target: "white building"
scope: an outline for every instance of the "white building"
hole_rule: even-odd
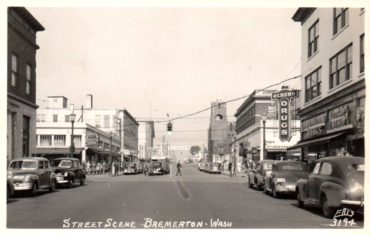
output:
[[[142,159],[149,160],[151,157],[153,146],[153,138],[155,138],[154,125],[153,121],[140,121],[138,138],[139,144],[138,142],[139,148],[139,159]]]
[[[294,147],[301,148],[305,159],[313,157],[314,159],[326,156],[349,154],[364,156],[364,125],[365,91],[364,34],[364,28],[365,8],[299,8],[293,16],[293,20],[300,23],[302,27],[302,94],[300,115],[302,122],[302,140]]]

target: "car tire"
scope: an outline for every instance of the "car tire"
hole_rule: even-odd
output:
[[[53,179],[52,178],[50,185],[50,189],[49,187],[50,192],[55,192],[56,190],[56,181]]]
[[[85,179],[81,179],[80,182],[80,186],[84,186],[85,184]]]
[[[299,190],[298,189],[296,195],[297,193],[297,205],[299,208],[303,208],[304,207],[304,203],[301,199],[301,198]]]
[[[279,194],[276,190],[276,188],[274,184],[272,187],[272,196],[275,198],[279,198]]]
[[[34,196],[36,195],[37,188],[37,184],[35,183],[34,182],[31,189],[28,193],[28,195],[33,197]]]
[[[328,201],[325,195],[324,194],[321,198],[321,204],[322,212],[324,216],[324,217],[328,218],[332,218],[332,217],[334,214],[335,210],[334,208],[329,206],[328,203]]]

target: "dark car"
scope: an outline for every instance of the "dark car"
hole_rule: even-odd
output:
[[[265,182],[264,193],[271,193],[273,197],[277,198],[282,194],[296,194],[296,184],[299,179],[307,179],[309,172],[307,171],[307,167],[306,163],[292,160],[286,161],[277,161],[272,164],[272,169],[271,174],[265,177]]]
[[[79,160],[80,159],[72,158],[58,158],[53,160],[51,164],[56,175],[57,184],[58,186],[62,185],[66,185],[71,188],[72,188],[75,183],[79,183],[82,187],[85,183],[86,179],[86,174]]]
[[[53,172],[48,160],[44,158],[36,157],[33,158],[29,157],[12,160],[9,165],[8,172],[8,179],[13,183],[15,192],[28,192],[29,196],[33,196],[36,194],[37,190],[48,189],[52,192],[55,191],[56,185],[55,175]]]
[[[273,162],[276,162],[273,160],[261,160],[263,161],[259,161],[254,169],[252,169],[248,170],[248,185],[250,188],[254,187],[258,189],[260,189],[264,188],[264,184],[265,182],[264,180],[267,174],[268,176],[271,172]]]
[[[303,179],[299,180],[296,187],[297,197],[297,202],[299,207],[303,207],[305,203],[317,206],[321,208],[322,212],[325,217],[332,217],[338,208],[345,206],[346,207],[352,208],[358,213],[363,214],[364,204],[364,157],[359,157],[348,156],[346,157],[326,157],[318,160],[313,170],[307,179]]]
[[[123,174],[137,174],[139,173],[138,168],[138,163],[134,162],[130,162],[128,163],[127,163],[123,172]]]

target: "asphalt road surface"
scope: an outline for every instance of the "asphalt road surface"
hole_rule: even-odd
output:
[[[135,228],[213,228],[217,229],[226,228],[331,228],[332,220],[323,217],[318,209],[312,208],[299,209],[293,196],[280,199],[276,199],[259,191],[247,188],[246,178],[239,176],[231,178],[225,174],[217,175],[199,172],[193,164],[183,164],[182,176],[173,176],[176,171],[173,167],[171,174],[158,176],[133,175],[123,176],[96,175],[88,176],[87,184],[81,187],[77,186],[71,189],[59,189],[55,192],[40,192],[34,197],[19,195],[9,199],[7,203],[7,228],[124,228],[128,229]],[[357,228],[363,226],[363,222],[355,220],[356,225],[352,224],[346,227],[342,223],[340,228]]]

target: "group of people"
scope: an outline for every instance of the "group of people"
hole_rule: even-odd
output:
[[[106,163],[103,159],[103,161],[87,161],[84,165],[83,163],[86,173],[89,174],[105,174],[108,170],[108,168]]]

